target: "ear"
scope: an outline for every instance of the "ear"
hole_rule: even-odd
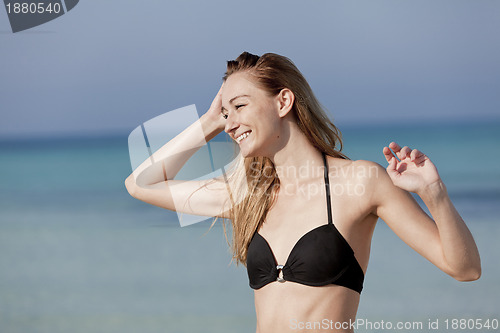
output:
[[[290,89],[286,88],[285,88],[280,91],[276,97],[278,105],[278,113],[281,118],[285,116],[289,113],[292,108],[294,103],[295,97],[293,93]]]

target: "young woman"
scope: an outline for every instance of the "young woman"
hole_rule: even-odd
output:
[[[244,52],[235,61],[229,61],[223,85],[206,113],[196,122],[157,151],[127,178],[126,187],[133,197],[158,206],[191,214],[226,218],[231,220],[233,257],[237,262],[246,265],[251,286],[254,290],[258,333],[299,331],[295,323],[328,320],[340,331],[352,331],[350,324],[355,319],[369,257],[372,234],[378,219],[382,218],[403,241],[447,274],[460,281],[478,280],[481,273],[479,254],[472,235],[452,204],[435,166],[423,152],[393,143],[382,149],[388,163],[387,170],[370,161],[352,161],[342,154],[339,132],[329,119],[303,76],[291,61],[285,57],[270,53],[258,56]],[[181,181],[172,179],[195,151],[223,130],[239,145],[240,158],[233,171],[225,177],[202,181]],[[418,194],[433,215],[431,219],[408,192]]]

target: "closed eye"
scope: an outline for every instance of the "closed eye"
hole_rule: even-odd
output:
[[[236,105],[235,108],[237,110],[240,108],[246,106],[241,104],[240,105]]]

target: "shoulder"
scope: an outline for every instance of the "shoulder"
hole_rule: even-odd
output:
[[[329,158],[329,174],[332,186],[336,193],[349,194],[348,196],[355,196],[357,200],[361,200],[371,206],[377,204],[377,199],[385,192],[393,188],[394,186],[385,168],[376,162],[365,160],[346,160],[338,158]]]
[[[329,175],[335,177],[342,178],[359,183],[375,183],[382,177],[387,176],[386,169],[376,162],[365,160],[347,160],[339,158],[329,157]]]

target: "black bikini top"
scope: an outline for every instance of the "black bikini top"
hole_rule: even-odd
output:
[[[364,275],[351,247],[332,222],[330,193],[329,188],[328,168],[325,153],[323,159],[325,167],[325,180],[328,216],[328,224],[317,227],[308,232],[299,239],[291,251],[285,263],[277,263],[270,244],[256,231],[249,245],[247,255],[247,269],[250,287],[254,289],[258,289],[274,281],[282,282],[289,281],[311,286],[322,286],[330,284],[340,285],[361,293],[363,287]]]

